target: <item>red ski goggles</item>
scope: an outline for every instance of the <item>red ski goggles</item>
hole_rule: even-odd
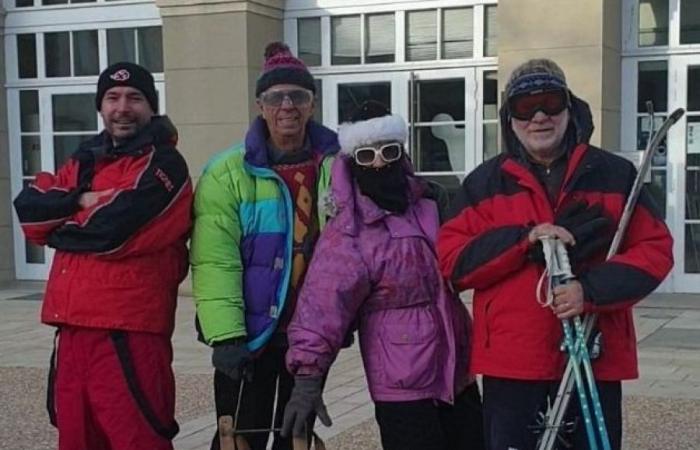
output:
[[[567,92],[560,89],[552,90],[533,93],[527,93],[516,95],[509,99],[508,103],[511,117],[520,120],[531,120],[534,115],[540,110],[549,116],[556,116],[569,106],[569,100]]]

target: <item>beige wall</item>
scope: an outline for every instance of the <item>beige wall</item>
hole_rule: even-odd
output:
[[[187,159],[192,175],[198,176],[204,164],[213,154],[243,139],[251,119],[255,116],[254,87],[262,65],[264,48],[268,42],[283,39],[282,11],[284,4],[283,0],[229,1],[157,0],[163,19],[164,58],[167,113],[179,129],[181,150]]]
[[[5,87],[4,30],[5,10],[0,6],[0,285],[14,279],[14,265],[12,227],[10,181],[8,131],[7,118],[7,100]]]
[[[590,103],[596,128],[591,142],[610,150],[618,150],[620,146],[621,38],[621,0],[507,0],[499,0],[498,12],[499,28],[499,86],[504,87],[512,69],[529,58],[542,57],[551,58],[559,64],[565,72],[569,86],[575,94]]]

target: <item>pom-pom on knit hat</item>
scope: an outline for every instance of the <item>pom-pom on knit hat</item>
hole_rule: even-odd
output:
[[[256,83],[256,97],[272,86],[279,84],[293,84],[309,90],[315,93],[316,90],[313,78],[306,66],[302,61],[294,56],[287,45],[281,42],[272,42],[266,47],[264,56],[265,60],[262,72]]]

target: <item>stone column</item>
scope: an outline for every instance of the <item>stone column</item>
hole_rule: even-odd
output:
[[[5,72],[4,31],[5,11],[0,5],[0,87],[0,123],[0,285],[15,279],[14,261],[11,200],[9,151],[7,109],[7,94],[5,88]]]
[[[264,49],[267,43],[283,38],[283,0],[156,0],[163,19],[163,43],[166,99],[166,111],[180,131],[180,148],[187,160],[194,179],[199,175],[204,164],[213,154],[243,139],[251,119],[257,114],[254,93],[255,83],[262,67]]]
[[[527,59],[541,57],[553,59],[564,69],[571,90],[590,104],[593,114],[595,129],[591,142],[609,150],[618,150],[620,145],[621,47],[621,0],[500,0],[498,6],[499,36],[499,86],[503,89],[512,70]]]

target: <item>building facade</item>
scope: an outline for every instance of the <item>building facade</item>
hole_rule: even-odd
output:
[[[53,170],[68,156],[76,143],[100,129],[99,117],[92,107],[97,73],[111,62],[126,59],[146,65],[156,76],[161,106],[179,127],[181,148],[195,177],[210,156],[242,138],[250,120],[257,114],[253,92],[267,42],[283,39],[307,64],[317,80],[316,119],[333,128],[347,119],[353,108],[367,98],[381,100],[410,124],[409,151],[419,172],[454,191],[463,177],[484,160],[498,153],[499,128],[497,112],[501,90],[512,68],[529,57],[550,57],[564,67],[571,88],[591,104],[596,128],[592,142],[612,151],[634,152],[644,148],[651,123],[645,112],[645,100],[654,101],[657,123],[678,106],[689,109],[686,118],[672,130],[655,160],[650,184],[675,238],[676,268],[660,290],[671,292],[700,292],[700,2],[694,0],[356,0],[129,0],[5,0],[0,13],[0,41],[3,45],[4,71],[0,71],[0,177],[0,281],[46,278],[51,251],[26,244],[12,214],[11,200],[36,170]]]

